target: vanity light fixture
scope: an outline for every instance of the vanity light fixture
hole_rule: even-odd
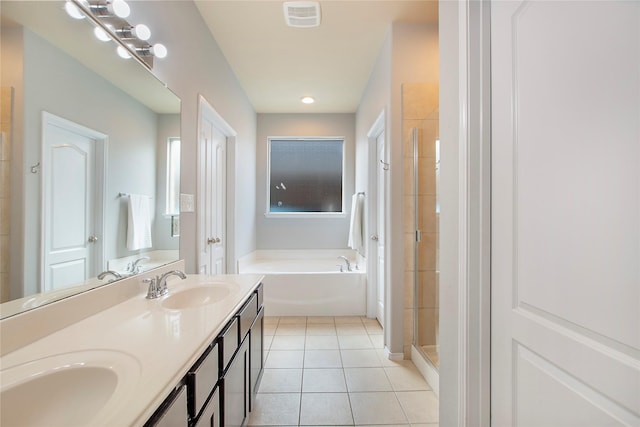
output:
[[[305,96],[301,98],[301,102],[305,103],[306,104],[312,104],[316,101],[315,100],[313,97],[309,96]]]
[[[100,41],[107,42],[111,40],[111,38],[107,32],[100,27],[95,27],[94,30],[94,34]],[[113,26],[107,25],[111,29],[113,30]]]
[[[147,48],[136,48],[136,52],[142,56],[152,55],[156,57],[161,59],[166,57],[168,53],[167,49],[162,43],[157,43]]]
[[[141,24],[132,25],[126,19],[130,14],[130,6],[123,0],[66,0],[65,9],[70,16],[76,19],[88,18],[96,27],[93,32],[97,38],[102,41],[114,40],[118,45],[117,52],[121,58],[127,59],[132,57],[150,70],[153,68],[153,58],[165,58],[168,52],[166,47],[160,43],[150,43],[151,31],[148,26]]]
[[[123,0],[110,0],[104,1],[96,1],[90,2],[90,8],[93,14],[99,16],[115,16],[123,19],[129,17],[130,13],[130,6]]]
[[[77,6],[73,3],[69,1],[65,3],[65,10],[69,16],[75,19],[83,19],[86,17],[85,16]]]
[[[151,37],[151,33],[150,28],[143,24],[138,24],[134,26],[130,26],[126,27],[116,30],[116,34],[118,34],[120,38],[124,40],[133,39],[139,39],[145,41],[149,40]]]
[[[128,59],[131,58],[130,50],[131,48],[131,44],[129,47],[130,49],[128,49],[123,46],[118,46],[116,50],[118,56],[124,59]]]

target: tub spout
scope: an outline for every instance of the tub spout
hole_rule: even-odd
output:
[[[345,261],[347,269],[347,271],[352,271],[351,264],[349,260],[346,256],[338,256],[338,259],[343,259]]]

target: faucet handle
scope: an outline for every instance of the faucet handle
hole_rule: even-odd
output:
[[[142,280],[143,283],[148,284],[148,289],[146,298],[149,299],[154,299],[158,297],[157,278],[158,277],[150,277]]]

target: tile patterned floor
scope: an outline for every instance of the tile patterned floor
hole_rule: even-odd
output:
[[[248,421],[248,426],[368,426],[379,425],[396,426],[437,427],[439,418],[437,397],[411,361],[391,361],[384,355],[382,329],[376,320],[358,317],[266,317],[265,322],[265,367],[255,406]]]

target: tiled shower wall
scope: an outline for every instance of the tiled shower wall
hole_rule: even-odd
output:
[[[404,358],[410,358],[412,344],[414,336],[414,318],[417,314],[417,344],[421,346],[437,345],[439,307],[438,302],[437,253],[438,243],[438,218],[436,212],[436,159],[435,142],[439,134],[438,95],[438,84],[412,83],[403,85],[403,131],[404,175],[405,275],[404,292],[405,296],[404,325]],[[419,206],[418,227],[422,232],[421,242],[417,244],[417,258],[415,254],[415,209],[416,191],[414,183],[414,160],[413,131],[415,127],[418,132],[418,185],[417,198]],[[417,273],[417,282],[414,287],[414,273]]]
[[[9,297],[9,240],[10,226],[9,222],[10,216],[10,170],[11,148],[12,124],[12,88],[6,87],[0,88],[0,302],[8,301]]]

